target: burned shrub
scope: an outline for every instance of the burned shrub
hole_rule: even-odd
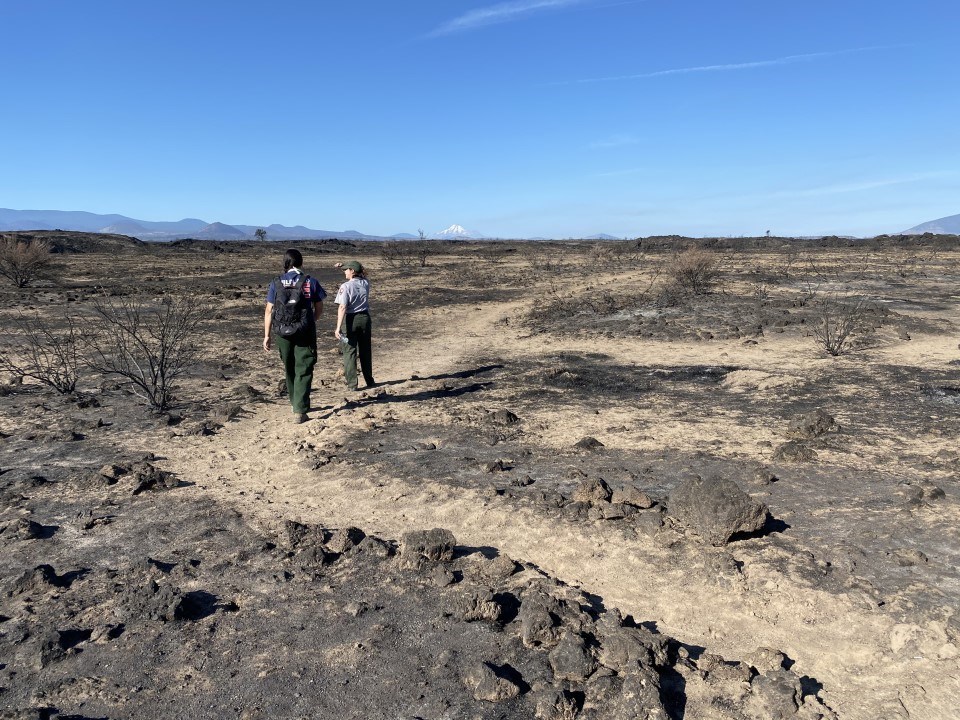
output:
[[[9,279],[19,288],[25,287],[38,276],[51,263],[50,246],[46,241],[19,238],[15,236],[5,236],[0,239],[0,275]]]
[[[71,316],[66,316],[63,323],[56,327],[36,315],[21,314],[14,321],[17,331],[17,348],[0,348],[0,369],[20,378],[30,377],[64,395],[74,392],[83,362],[82,353],[82,343],[84,336],[83,325]]]
[[[695,295],[704,295],[710,292],[720,277],[720,258],[715,253],[699,248],[694,247],[679,253],[667,270],[668,275],[674,285],[688,294]]]
[[[117,376],[139,397],[157,411],[168,410],[174,396],[175,380],[197,360],[202,319],[208,314],[204,305],[195,298],[165,299],[154,304],[136,296],[100,300],[93,306],[100,324],[89,343],[88,364],[99,372]]]
[[[822,299],[816,304],[816,316],[812,331],[815,341],[825,352],[834,357],[842,355],[853,349],[856,337],[865,334],[873,329],[867,318],[873,311],[872,303],[863,297],[856,297],[840,299],[835,296]]]

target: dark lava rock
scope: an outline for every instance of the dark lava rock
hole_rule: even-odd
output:
[[[215,420],[222,422],[230,422],[243,414],[244,409],[240,403],[232,402],[223,402],[215,405],[212,409],[212,414]]]
[[[564,505],[565,512],[573,517],[582,519],[587,517],[592,506],[589,502],[573,501]]]
[[[134,465],[132,469],[133,488],[132,494],[136,495],[148,490],[156,490],[177,488],[179,481],[172,473],[160,470],[148,462],[141,462]]]
[[[334,530],[326,544],[327,549],[334,553],[343,554],[353,549],[361,543],[366,536],[364,532],[358,528],[351,527]]]
[[[538,720],[574,720],[580,712],[580,704],[575,695],[569,692],[552,688],[547,688],[538,692],[535,696],[536,708],[534,717]]]
[[[435,565],[428,575],[430,582],[437,587],[445,587],[454,583],[456,579],[453,573],[445,567],[441,565]]]
[[[164,622],[171,622],[177,618],[184,596],[179,590],[168,584],[161,585],[151,578],[139,583],[133,580],[127,583],[122,591],[118,609],[121,616],[129,620],[154,620]]]
[[[499,460],[486,462],[481,465],[481,470],[486,473],[502,472],[509,469],[509,465],[501,459],[497,459]]]
[[[516,572],[518,566],[514,560],[505,554],[499,554],[491,560],[483,562],[480,566],[480,573],[482,578],[493,584],[498,584],[505,580]]]
[[[747,477],[747,481],[760,485],[765,486],[778,481],[777,476],[767,468],[761,466],[753,469],[752,472],[748,472]]]
[[[69,584],[61,577],[57,575],[53,567],[47,564],[43,564],[23,573],[14,583],[10,595],[18,595],[26,593],[43,593],[52,589],[65,587]]]
[[[899,548],[889,553],[899,566],[904,567],[908,567],[925,564],[929,562],[928,556],[921,551],[913,548]]]
[[[117,484],[118,481],[116,477],[109,477],[102,474],[102,472],[93,472],[76,479],[76,484],[82,489],[95,489],[108,487]]]
[[[739,687],[744,683],[749,683],[753,675],[750,666],[742,662],[726,662],[722,656],[708,653],[703,653],[696,662],[696,668],[707,676],[707,681],[714,685]]]
[[[549,653],[549,660],[556,679],[579,681],[585,680],[596,670],[597,664],[590,651],[583,636],[573,632],[565,632],[558,643]]]
[[[836,428],[837,424],[832,416],[822,410],[818,409],[817,410],[807,413],[796,418],[790,422],[787,432],[790,436],[803,439],[813,439],[819,437]]]
[[[580,483],[573,493],[572,498],[576,501],[589,503],[596,501],[609,501],[612,496],[611,490],[607,484],[602,478],[597,477],[595,478],[589,478]]]
[[[351,617],[359,617],[369,611],[370,607],[366,602],[360,601],[355,602],[351,602],[344,606],[343,611]]]
[[[185,425],[182,434],[186,436],[190,436],[205,437],[214,435],[223,428],[222,424],[213,420],[202,420]]]
[[[48,708],[25,708],[21,709],[10,709],[0,710],[0,720],[49,720],[54,715],[53,711]]]
[[[70,629],[62,631],[56,630],[49,631],[40,638],[39,661],[40,666],[44,667],[65,657],[68,651],[80,643],[90,638],[93,632],[89,630]]]
[[[518,615],[520,626],[520,636],[524,645],[528,647],[544,646],[551,647],[557,643],[560,637],[559,618],[561,611],[559,602],[552,596],[536,591],[532,591],[524,595]]]
[[[456,544],[456,540],[452,532],[446,529],[435,528],[430,530],[407,532],[402,536],[400,550],[401,556],[407,564],[416,564],[421,558],[431,562],[448,562],[452,560]]]
[[[264,393],[248,384],[244,384],[237,387],[235,391],[235,394],[246,399],[253,400],[261,398]]]
[[[612,492],[611,502],[615,504],[623,504],[642,509],[646,509],[650,508],[654,505],[654,501],[645,492],[630,484],[626,484],[618,489]]]
[[[745,657],[744,661],[754,668],[758,673],[762,673],[782,669],[786,660],[786,656],[778,650],[766,647],[760,647]]]
[[[591,451],[595,451],[605,447],[603,443],[593,437],[587,436],[575,443],[574,447],[581,450]]]
[[[922,505],[923,497],[923,489],[918,485],[914,485],[907,482],[899,484],[895,492],[897,495],[904,499],[907,505],[911,507],[918,507]]]
[[[767,506],[755,501],[745,493],[731,480],[715,476],[705,479],[699,476],[695,476],[683,482],[671,493],[668,505],[668,514],[713,545],[723,545],[736,533],[757,531],[763,527],[768,517]]]
[[[518,487],[526,487],[534,483],[534,480],[528,475],[524,475],[523,477],[515,478],[511,480],[511,485]]]
[[[610,708],[608,717],[617,719],[626,718],[633,720],[665,720],[669,717],[661,701],[660,682],[660,677],[654,669],[644,666],[636,672],[631,672],[624,677],[620,695]]]
[[[610,630],[603,637],[599,661],[605,666],[620,673],[636,671],[641,666],[665,666],[668,662],[666,638],[642,627],[622,627]]]
[[[108,464],[103,466],[102,466],[98,472],[100,476],[108,480],[112,480],[115,482],[121,477],[131,471],[132,467],[128,465]]]
[[[502,409],[493,412],[488,415],[489,420],[495,424],[507,426],[514,425],[520,422],[520,418],[512,412],[506,409]]]
[[[655,535],[663,526],[664,522],[663,520],[664,514],[661,508],[656,508],[637,513],[630,518],[638,533],[648,536]]]
[[[623,685],[623,677],[606,667],[600,666],[596,672],[590,677],[585,686],[585,694],[593,708],[606,708],[615,703],[622,693]],[[593,719],[595,715],[589,714],[585,717]]]
[[[612,520],[623,519],[628,514],[627,506],[620,504],[614,504],[607,502],[598,500],[593,503],[587,514],[588,519],[595,520]]]
[[[794,718],[799,707],[802,691],[800,681],[794,673],[781,669],[768,671],[754,677],[751,686],[751,696],[747,704],[758,717],[769,718],[769,720],[786,720],[790,718]]]
[[[338,553],[330,552],[321,545],[303,543],[295,549],[292,559],[303,569],[311,569],[315,566],[326,565],[332,563],[339,557]]]
[[[4,534],[11,535],[15,538],[23,540],[30,540],[43,538],[44,532],[44,526],[34,521],[24,518],[19,518],[6,528]]]
[[[551,490],[536,492],[536,499],[548,506],[556,508],[562,508],[567,502],[567,498],[561,493]]]
[[[325,529],[319,526],[303,524],[295,521],[288,520],[283,523],[283,531],[288,547],[293,548],[297,548],[303,546],[325,545],[330,537],[330,533]]]
[[[895,492],[902,498],[910,508],[918,508],[930,505],[945,498],[945,494],[942,488],[928,481],[922,481],[915,483],[908,481],[904,481],[899,484]]]
[[[464,675],[463,682],[472,692],[475,699],[490,702],[499,702],[513,698],[520,694],[520,687],[508,678],[500,676],[489,662],[482,662],[468,669]]]
[[[797,440],[792,440],[778,446],[773,455],[774,461],[799,462],[810,462],[815,461],[818,457],[817,452],[802,442]]]
[[[355,548],[355,552],[365,554],[369,556],[384,559],[390,557],[394,554],[394,549],[391,544],[375,536],[367,535]]]
[[[502,617],[502,609],[500,605],[494,598],[493,594],[488,591],[481,591],[458,597],[454,601],[452,614],[467,622],[482,621],[496,623]]]

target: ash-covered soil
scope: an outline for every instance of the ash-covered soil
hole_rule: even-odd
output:
[[[333,295],[339,276],[331,264],[356,257],[372,269],[376,390],[343,392],[330,308],[323,319],[311,421],[296,426],[279,389],[280,363],[260,349],[264,295],[283,251],[272,244],[183,242],[163,247],[64,233],[53,271],[23,291],[4,288],[4,349],[24,348],[22,317],[91,322],[101,298],[195,299],[211,306],[197,335],[203,354],[179,377],[172,407],[153,413],[119,379],[85,368],[72,395],[8,374],[0,393],[0,701],[5,717],[634,718],[951,718],[960,692],[957,495],[960,478],[960,314],[956,306],[960,251],[955,238],[886,239],[870,243],[757,241],[706,243],[717,272],[703,292],[686,292],[672,283],[683,239],[620,243],[477,243],[431,245],[425,261],[375,244],[303,243],[306,266]],[[851,304],[859,297],[851,341],[836,358],[823,351],[815,330]]]

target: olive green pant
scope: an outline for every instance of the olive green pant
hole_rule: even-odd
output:
[[[313,372],[317,357],[316,334],[312,333],[306,333],[304,338],[295,337],[291,338],[276,337],[276,343],[285,372],[287,393],[295,413],[307,413],[310,409],[310,396],[313,376]]]
[[[346,314],[341,332],[347,337],[347,342],[342,344],[345,381],[348,388],[354,389],[358,388],[357,365],[358,359],[365,382],[367,386],[373,386],[371,334],[371,322],[369,314],[365,313]]]

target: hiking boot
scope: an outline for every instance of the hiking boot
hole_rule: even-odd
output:
[[[299,424],[307,422],[310,419],[306,413],[297,413],[295,417],[295,422]]]

